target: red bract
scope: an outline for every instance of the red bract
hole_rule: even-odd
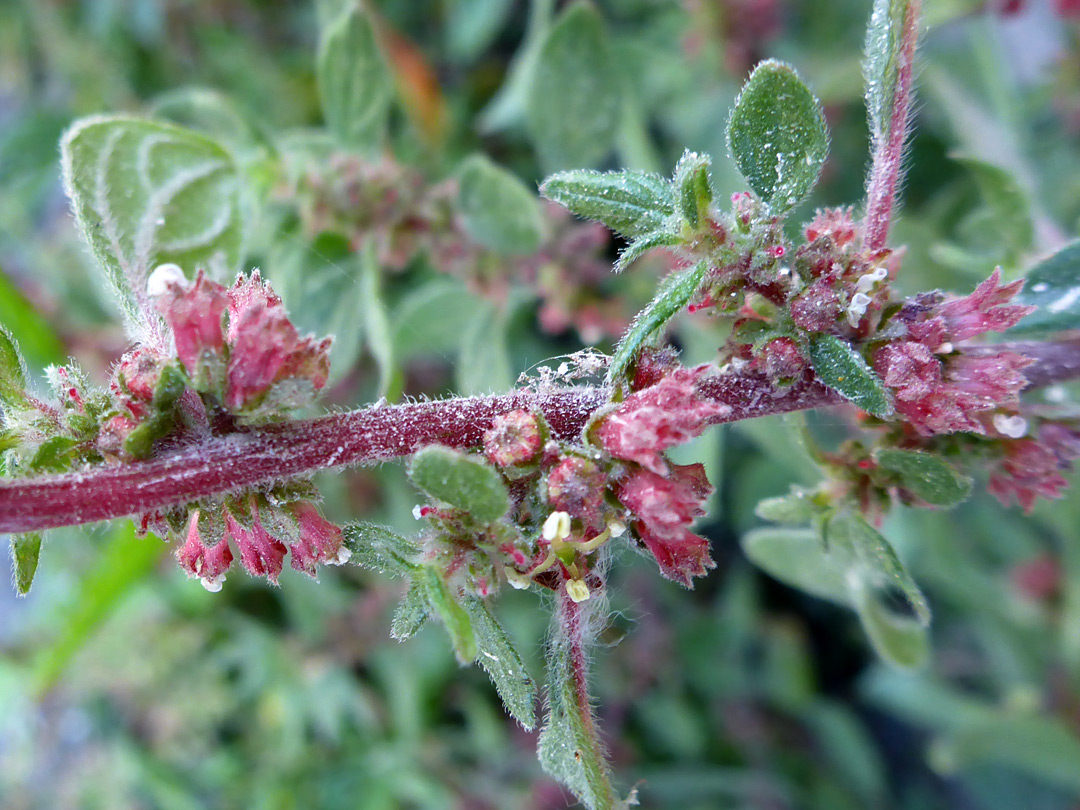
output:
[[[659,474],[667,473],[668,464],[661,454],[665,449],[687,441],[699,435],[713,419],[728,414],[729,407],[701,398],[696,386],[714,371],[712,366],[705,364],[692,369],[678,368],[654,385],[630,395],[618,409],[605,418],[597,433],[602,444],[614,457],[636,462]]]
[[[861,238],[861,226],[854,221],[851,208],[828,208],[816,210],[814,219],[807,225],[804,232],[807,242],[812,242],[822,237],[830,237],[836,247],[842,249],[854,244],[857,238]]]
[[[198,577],[207,590],[215,592],[220,590],[226,574],[232,563],[233,557],[228,541],[222,538],[212,545],[207,545],[201,535],[199,528],[200,510],[193,510],[190,517],[186,543],[176,551],[176,558],[181,568],[191,577]]]
[[[269,581],[276,584],[282,569],[284,556],[287,552],[286,546],[268,533],[262,523],[254,496],[249,499],[251,511],[250,518],[252,522],[250,527],[242,525],[228,508],[224,510],[227,531],[226,536],[235,542],[240,552],[241,562],[247,571],[254,576],[266,576]]]
[[[715,565],[709,556],[708,541],[688,530],[696,517],[704,514],[703,504],[712,490],[701,464],[680,466],[672,465],[666,477],[647,470],[634,470],[618,489],[618,499],[635,515],[634,529],[657,561],[663,575],[690,588],[693,577],[703,575]]]
[[[963,355],[940,360],[923,344],[912,341],[904,341],[881,348],[874,356],[874,369],[895,393],[897,410],[920,434],[929,435],[966,431],[985,434],[986,430],[977,416],[982,413],[1017,402],[1026,380],[1021,370],[1032,362],[1026,357],[1009,351],[981,356]]]
[[[126,353],[121,359],[114,372],[111,388],[118,401],[137,419],[141,419],[145,416],[152,401],[165,359],[154,350],[143,347]]]
[[[222,322],[227,303],[226,289],[221,285],[207,278],[203,271],[199,270],[194,284],[186,287],[178,283],[170,283],[159,300],[158,306],[172,330],[178,357],[193,380],[197,380],[204,363],[208,357],[220,356],[224,348],[224,338]]]
[[[346,561],[352,554],[343,545],[342,532],[337,526],[324,518],[312,502],[302,501],[288,505],[287,510],[297,522],[299,534],[296,542],[290,543],[291,564],[294,569],[305,573],[314,578],[316,574],[316,567],[319,563],[337,565]]]
[[[328,376],[330,339],[316,340],[312,337],[301,338],[287,316],[279,298],[261,280],[257,271],[247,280],[240,279],[229,293],[230,320],[227,337],[232,345],[227,371],[228,387],[225,405],[232,410],[240,410],[257,405],[274,384],[289,379],[308,381],[316,392],[324,386]]]
[[[1030,514],[1039,495],[1049,499],[1059,498],[1068,481],[1061,475],[1061,465],[1057,456],[1052,450],[1033,438],[1003,442],[1005,456],[991,475],[988,489],[1003,505],[1008,506],[1013,498]]]
[[[594,461],[578,457],[568,457],[559,462],[549,474],[547,480],[547,489],[548,501],[556,510],[566,512],[589,525],[595,525],[602,507],[606,482],[606,475]]]
[[[1000,287],[1001,270],[997,267],[988,279],[980,283],[971,295],[942,304],[939,313],[945,323],[948,339],[955,341],[965,340],[989,331],[1004,331],[1010,328],[1036,307],[1008,303],[1023,287],[1023,279]]]

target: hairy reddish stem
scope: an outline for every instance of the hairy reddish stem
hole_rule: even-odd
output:
[[[308,475],[330,468],[376,463],[409,455],[429,443],[465,448],[478,445],[495,416],[519,408],[541,410],[559,438],[572,439],[578,435],[592,414],[608,400],[607,389],[583,387],[542,393],[524,391],[508,395],[445,400],[357,410],[216,437],[168,450],[149,460],[111,466],[90,467],[84,471],[0,482],[0,532],[22,532],[87,523],[142,513]],[[779,392],[758,374],[725,374],[708,379],[700,385],[701,395],[730,409],[714,421],[718,423],[841,404],[841,397],[816,382],[801,383]],[[1000,344],[993,349],[1012,348],[1036,358],[1036,363],[1025,371],[1034,386],[1080,377],[1080,341],[1041,344]]]
[[[890,112],[888,136],[875,144],[867,190],[867,199],[864,223],[864,246],[869,251],[876,251],[885,247],[899,185],[905,145],[909,128],[912,96],[914,55],[918,38],[918,17],[920,6],[919,0],[911,0],[905,11],[892,108]]]

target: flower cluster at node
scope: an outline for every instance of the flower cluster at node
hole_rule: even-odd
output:
[[[184,542],[177,550],[176,557],[182,569],[191,577],[199,579],[207,590],[219,592],[234,559],[233,547],[239,553],[241,564],[252,576],[264,577],[276,585],[287,553],[294,569],[315,578],[318,564],[340,565],[349,559],[351,552],[343,544],[341,529],[324,518],[310,501],[300,500],[285,504],[273,503],[265,496],[250,494],[227,500],[217,508],[192,509],[187,518],[186,528],[172,529],[177,517],[158,518],[155,527],[160,531],[163,525],[172,535],[183,534]]]

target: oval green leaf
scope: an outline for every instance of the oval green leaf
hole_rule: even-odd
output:
[[[509,496],[501,477],[496,470],[480,458],[463,454],[448,448],[435,446],[423,449],[415,455],[410,465],[409,474],[415,484],[429,495],[456,508],[469,512],[479,523],[491,523],[506,514],[510,506]]]
[[[863,410],[882,419],[887,419],[894,413],[890,395],[882,382],[867,364],[863,358],[851,345],[837,337],[829,334],[819,333],[811,337],[809,351],[812,366],[820,381]]]
[[[828,151],[828,136],[823,112],[818,101],[790,66],[769,59],[756,67],[740,94],[730,118],[727,131],[729,148],[736,165],[750,186],[775,214],[784,214],[804,199],[816,183]]]
[[[876,459],[880,467],[898,476],[900,485],[924,502],[935,506],[950,507],[963,502],[971,493],[972,481],[969,477],[962,475],[942,458],[928,453],[895,449],[885,449],[877,452]]]

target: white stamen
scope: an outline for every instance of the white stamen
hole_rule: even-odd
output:
[[[571,526],[571,520],[570,516],[567,512],[557,511],[550,514],[543,525],[542,535],[545,540],[551,541],[557,539],[563,540],[569,537]]]
[[[611,521],[606,525],[610,533],[611,537],[621,537],[626,531],[626,525],[620,521]]]
[[[583,580],[571,579],[566,582],[566,590],[567,594],[576,604],[587,600],[591,597],[588,587]]]

